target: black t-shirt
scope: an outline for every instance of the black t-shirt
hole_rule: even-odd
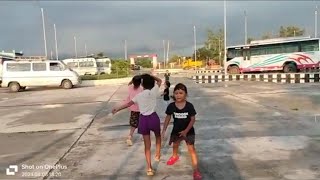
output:
[[[182,109],[178,109],[175,104],[175,102],[170,103],[167,108],[166,113],[168,115],[172,115],[172,116],[174,120],[173,124],[174,124],[171,135],[179,135],[179,131],[180,132],[186,129],[189,124],[191,120],[191,117],[196,115],[196,111],[194,108],[193,104],[187,101],[185,107]],[[193,135],[195,134],[194,127],[192,127],[187,134],[188,135]]]
[[[169,101],[170,100],[169,93],[169,88],[166,88],[164,89],[164,93],[163,97],[165,101]]]
[[[165,73],[164,78],[165,76],[165,81],[169,81],[170,73]]]

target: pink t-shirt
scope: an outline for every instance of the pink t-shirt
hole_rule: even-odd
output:
[[[136,89],[135,90],[133,84],[132,84],[128,86],[128,96],[126,100],[126,103],[130,102],[136,95],[143,91],[143,89],[140,85],[140,87]],[[130,111],[139,112],[139,108],[137,104],[133,104],[133,105],[129,107]]]

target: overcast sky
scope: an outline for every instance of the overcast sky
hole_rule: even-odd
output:
[[[124,42],[126,38],[128,45],[128,55],[137,54],[158,54],[159,57],[163,58],[163,40],[170,40],[170,54],[191,55],[193,50],[193,25],[197,26],[197,40],[199,48],[206,40],[206,28],[212,28],[216,30],[223,27],[223,1],[149,1],[122,1],[118,2],[106,1],[30,1],[20,1],[14,2],[0,1],[0,10],[1,23],[0,34],[0,50],[10,51],[14,49],[18,51],[22,50],[27,55],[44,55],[44,48],[41,13],[40,7],[44,8],[48,54],[49,56],[52,49],[55,53],[53,24],[56,23],[59,54],[75,55],[73,35],[77,36],[77,50],[79,55],[85,55],[84,44],[87,44],[88,53],[96,53],[101,51],[112,57],[124,57]],[[277,33],[280,25],[294,25],[302,27],[306,30],[307,35],[314,35],[314,10],[319,1],[227,1],[227,45],[244,44],[244,11],[247,10],[248,20],[248,37],[259,37],[266,32]]]

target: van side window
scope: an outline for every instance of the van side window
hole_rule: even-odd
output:
[[[32,65],[33,71],[46,71],[46,63],[33,63]]]
[[[63,69],[61,65],[62,64],[50,62],[50,71],[62,71]]]
[[[76,62],[68,62],[67,65],[68,67],[73,68],[78,67],[78,63]]]
[[[31,63],[7,63],[7,71],[10,72],[17,72],[30,71],[31,69]]]

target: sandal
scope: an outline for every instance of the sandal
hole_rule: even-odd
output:
[[[176,163],[179,159],[179,156],[173,157],[172,155],[168,161],[167,160],[167,165],[172,165]]]
[[[147,172],[148,177],[149,176],[153,176],[155,172],[153,169],[149,169]]]
[[[195,171],[193,174],[193,176],[194,180],[201,180],[202,178],[202,176],[199,171]]]
[[[128,140],[127,138],[126,142],[128,146],[132,146],[133,144],[132,140],[130,139],[133,137],[129,136],[128,135]]]

